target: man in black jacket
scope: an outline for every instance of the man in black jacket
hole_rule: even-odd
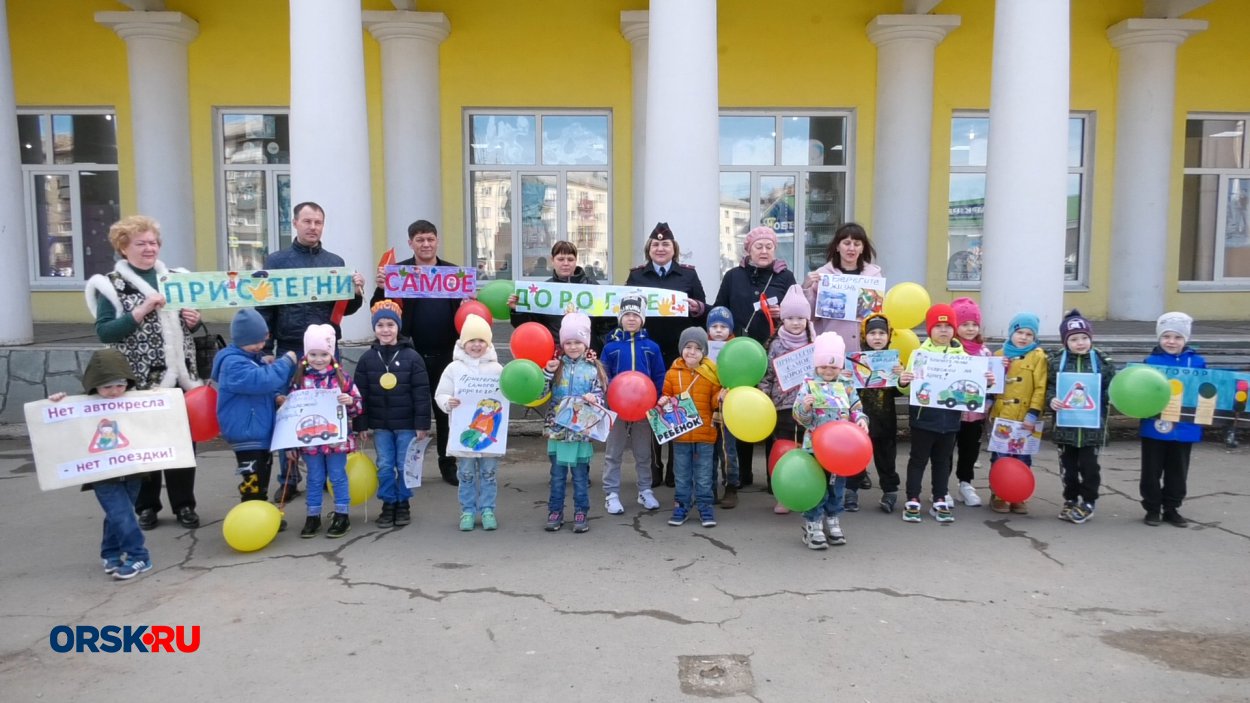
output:
[[[458,338],[454,320],[456,312],[463,300],[453,298],[396,298],[402,309],[401,334],[409,339],[416,350],[423,358],[428,375],[430,388],[436,388],[444,370],[451,363],[454,344]],[[409,244],[415,256],[398,262],[397,265],[420,266],[458,266],[438,257],[439,238],[435,225],[427,220],[417,220],[408,227]],[[439,469],[445,482],[458,486],[456,458],[446,454],[449,432],[449,417],[434,403],[432,410],[434,415]],[[385,298],[382,271],[379,267],[376,280],[377,286],[371,299],[371,305]]]

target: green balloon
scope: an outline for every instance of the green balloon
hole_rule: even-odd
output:
[[[1170,401],[1172,393],[1169,382],[1161,372],[1148,366],[1133,365],[1126,368],[1115,375],[1109,387],[1109,398],[1119,412],[1127,416],[1141,419],[1153,417],[1161,413]]]
[[[755,387],[763,378],[768,366],[768,356],[763,346],[751,337],[739,337],[727,342],[717,357],[717,366],[721,385],[727,389],[745,386]]]
[[[495,319],[507,319],[511,312],[507,304],[508,299],[514,291],[513,282],[508,280],[495,280],[488,283],[478,291],[477,300],[487,306]]]
[[[503,394],[509,401],[519,404],[528,404],[542,397],[545,381],[542,369],[535,362],[525,359],[515,359],[504,366],[500,378],[500,387]]]
[[[772,489],[775,497],[779,503],[795,512],[804,512],[817,506],[824,498],[828,487],[829,477],[812,455],[801,449],[793,449],[782,455],[778,460],[772,474]]]

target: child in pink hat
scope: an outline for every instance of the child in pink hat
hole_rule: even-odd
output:
[[[764,377],[758,387],[768,395],[776,407],[777,419],[773,439],[786,439],[798,442],[803,439],[803,429],[795,423],[792,412],[799,386],[785,387],[777,376],[773,362],[777,357],[800,349],[812,343],[814,337],[811,326],[811,308],[801,288],[797,283],[789,288],[780,305],[782,323],[767,344],[768,366]],[[778,514],[786,514],[790,511],[779,503],[773,509]],[[766,449],[771,452],[771,441]],[[771,475],[768,484],[771,491]]]

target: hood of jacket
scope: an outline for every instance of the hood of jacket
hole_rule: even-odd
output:
[[[683,373],[696,373],[716,385],[720,385],[717,365],[712,361],[705,357],[697,368],[691,370],[687,365],[684,359],[678,358],[670,365],[670,370],[677,371]]]
[[[127,380],[127,390],[133,389],[137,382],[130,365],[125,356],[118,350],[111,348],[97,350],[90,359],[83,373],[82,381],[85,394],[95,394],[101,385],[121,379]]]
[[[650,338],[645,328],[640,328],[637,332],[633,333],[628,332],[618,327],[609,334],[607,341],[612,342],[628,342],[632,336],[637,340],[645,340]]]

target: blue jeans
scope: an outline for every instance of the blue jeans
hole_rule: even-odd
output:
[[[817,506],[803,513],[803,518],[809,522],[818,520],[827,517],[835,517],[844,511],[844,494],[847,478],[842,476],[832,476],[827,486],[825,496]]]
[[[996,452],[991,452],[991,464],[1001,458],[1014,458],[1019,460],[1027,466],[1032,467],[1032,455],[1001,454]]]
[[[718,436],[714,446],[713,457],[714,476],[723,478],[724,485],[740,488],[740,481],[737,448],[737,442],[722,425],[718,429]]]
[[[336,453],[324,454],[303,454],[307,470],[306,496],[307,512],[308,516],[320,516],[321,512],[324,487],[328,476],[334,499],[334,512],[348,514],[350,506],[350,496],[346,469],[347,453]]]
[[[416,438],[416,432],[412,430],[374,430],[374,444],[377,456],[378,491],[377,496],[383,503],[395,503],[409,500],[414,493],[405,485],[402,464],[411,443]]]
[[[555,454],[551,454],[550,490],[548,506],[548,512],[563,513],[566,493],[566,483],[568,472],[572,471],[574,494],[573,502],[575,512],[587,513],[589,509],[589,463],[583,463],[570,467],[556,462]]]
[[[707,508],[713,508],[713,487],[714,475],[712,457],[714,450],[714,443],[695,443],[674,441],[674,452],[675,501],[679,505],[688,509],[692,507],[692,491],[694,495],[694,502]]]
[[[480,511],[495,511],[498,487],[496,478],[499,459],[493,455],[469,458],[459,457],[456,476],[459,481],[458,494],[462,513],[476,513]],[[562,507],[564,498],[562,493],[560,501]],[[560,484],[563,488],[563,479]]]
[[[141,560],[150,562],[150,555],[136,517],[134,506],[143,480],[138,476],[129,476],[120,481],[106,481],[93,484],[94,493],[104,511],[103,534],[100,552],[101,558],[108,561],[120,561],[123,553],[131,560]]]

